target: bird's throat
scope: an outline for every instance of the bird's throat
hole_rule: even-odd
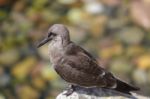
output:
[[[50,42],[48,50],[49,50],[50,61],[53,63],[56,63],[63,54],[64,50],[63,52],[63,48],[62,41],[60,40],[55,40],[51,42]]]

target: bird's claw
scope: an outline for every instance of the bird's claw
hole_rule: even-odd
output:
[[[75,90],[74,86],[72,85],[70,87],[69,85],[69,89],[68,87],[66,91],[63,95],[64,95],[68,96],[72,94]]]
[[[67,90],[64,94],[64,95],[69,96],[75,91],[72,89]]]

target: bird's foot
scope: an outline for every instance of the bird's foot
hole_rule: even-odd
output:
[[[63,94],[67,96],[68,96],[72,94],[75,90],[75,86],[74,85],[70,85],[67,89],[67,91]]]

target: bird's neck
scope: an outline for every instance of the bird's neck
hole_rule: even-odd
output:
[[[59,37],[54,40],[50,42],[49,47],[49,51],[50,61],[53,63],[57,63],[57,61],[59,61],[62,56],[63,58],[64,52],[65,45],[66,47],[68,43],[67,41],[63,41],[62,38]]]

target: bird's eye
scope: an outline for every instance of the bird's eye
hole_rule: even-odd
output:
[[[48,35],[48,37],[52,36],[56,36],[56,34],[52,32],[51,31]]]
[[[51,35],[55,36],[58,35],[54,33]]]

